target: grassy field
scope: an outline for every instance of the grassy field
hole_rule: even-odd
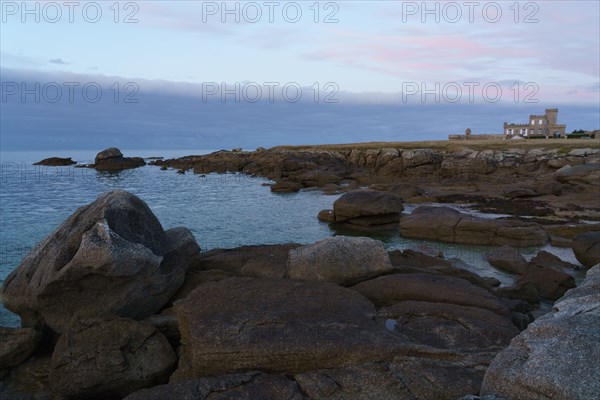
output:
[[[340,151],[358,149],[364,150],[369,149],[393,148],[402,149],[419,149],[426,148],[442,150],[458,150],[466,148],[477,150],[501,150],[513,148],[531,149],[533,148],[556,149],[560,152],[567,152],[573,149],[582,148],[600,148],[600,138],[593,139],[539,139],[517,140],[450,140],[428,141],[402,142],[372,142],[341,144],[309,145],[291,146],[278,146],[271,148],[277,150],[335,150]]]

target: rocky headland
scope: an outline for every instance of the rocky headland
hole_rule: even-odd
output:
[[[21,328],[1,328],[0,393],[3,399],[394,399],[569,399],[600,399],[598,360],[600,356],[600,223],[600,149],[439,149],[407,149],[381,148],[261,149],[255,152],[230,151],[151,162],[161,168],[200,174],[237,172],[271,178],[273,193],[320,188],[324,192],[342,195],[317,217],[335,227],[368,234],[379,229],[395,229],[401,237],[490,246],[485,258],[490,265],[512,276],[511,285],[470,271],[463,261],[409,249],[386,251],[382,242],[368,237],[333,236],[311,244],[287,243],[202,251],[188,228],[164,229],[144,201],[125,191],[111,191],[77,210],[39,244],[5,280],[3,288],[3,304],[21,317]],[[580,264],[571,264],[542,249],[528,261],[521,253],[520,247],[549,245],[571,247]],[[115,165],[124,156],[110,149],[95,164]],[[457,203],[471,205],[473,212],[456,209]],[[588,274],[577,287],[575,272]],[[538,308],[540,303],[555,305],[548,310]]]

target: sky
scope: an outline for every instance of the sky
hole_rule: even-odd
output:
[[[600,2],[596,1],[321,1],[128,1],[1,1],[0,6],[0,69],[2,85],[0,104],[0,143],[2,149],[51,148],[83,148],[120,143],[124,146],[219,148],[238,144],[250,147],[283,144],[349,142],[353,141],[442,139],[470,127],[474,133],[501,133],[503,122],[527,122],[529,114],[542,114],[545,107],[560,107],[559,121],[574,129],[598,129],[600,125]]]

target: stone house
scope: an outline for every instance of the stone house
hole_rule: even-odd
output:
[[[515,136],[526,137],[566,138],[566,125],[557,124],[558,109],[546,109],[544,115],[530,115],[528,124],[504,123],[504,127],[503,131],[506,138],[510,138]]]

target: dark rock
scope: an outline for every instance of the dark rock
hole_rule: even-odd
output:
[[[52,399],[50,392],[50,381],[49,377],[51,360],[50,356],[32,357],[27,361],[11,369],[10,374],[4,381],[5,386],[0,378],[0,398],[10,400],[46,400]]]
[[[52,356],[50,379],[53,392],[67,398],[104,399],[111,396],[123,397],[142,388],[166,382],[176,363],[176,356],[167,339],[150,325],[123,318],[110,318],[90,321],[80,320],[66,331],[59,339]]]
[[[146,204],[136,196],[123,191],[115,191],[100,195],[95,202],[80,208],[32,250],[18,267],[5,279],[4,286],[4,306],[21,316],[23,325],[29,327],[49,325],[55,332],[62,332],[73,316],[78,315],[92,316],[107,313],[138,319],[154,314],[170,299],[183,282],[186,270],[199,251],[198,247],[190,231],[184,228],[177,228],[165,231]]]
[[[235,276],[230,272],[228,272],[217,269],[199,270],[191,268],[186,272],[184,283],[170,300],[169,305],[180,299],[184,298],[198,286],[207,282],[218,281]],[[285,272],[284,268],[282,266],[282,277]]]
[[[590,232],[579,234],[573,239],[572,248],[577,260],[583,265],[588,268],[600,262],[600,232],[596,231],[597,232]]]
[[[404,208],[402,204],[402,198],[392,193],[365,189],[347,192],[334,202],[334,214],[336,222],[356,223],[360,225],[379,225],[397,222]]]
[[[533,189],[538,195],[554,195],[558,196],[562,194],[562,185],[555,180],[545,179],[535,183]]]
[[[408,265],[416,267],[446,266],[451,266],[451,262],[442,258],[430,255],[410,249],[407,249],[402,251],[398,250],[393,250],[388,252],[392,265],[396,266],[403,265]]]
[[[123,157],[123,155],[119,149],[114,147],[112,147],[104,150],[98,153],[95,158],[95,164],[97,164],[102,161],[112,158],[118,158]]]
[[[476,348],[485,349],[495,346],[507,346],[512,338],[519,332],[509,317],[505,315],[500,315],[493,311],[483,308],[453,304],[423,301],[402,301],[395,304],[381,308],[378,313],[378,319],[384,323],[389,319],[395,320],[395,329],[403,338],[407,338],[413,342],[427,345],[438,348],[453,349],[459,349]]]
[[[534,284],[539,288],[541,296],[551,300],[556,300],[563,296],[568,289],[575,287],[575,282],[573,276],[563,271],[564,265],[573,265],[564,262],[556,257],[544,251],[540,251],[529,263],[526,270],[516,281],[517,286],[529,282]]]
[[[351,288],[359,292],[369,299],[378,307],[390,306],[397,303],[410,300],[437,303],[444,303],[476,307],[487,309],[501,315],[509,316],[508,308],[495,296],[487,290],[476,286],[464,279],[452,277],[420,273],[411,273],[407,274],[395,274],[383,276],[357,284]]]
[[[547,243],[548,237],[544,230],[538,225],[534,223],[511,220],[477,218],[447,207],[420,206],[409,215],[402,216],[400,220],[400,235],[406,237],[435,240],[458,243],[475,244],[525,246],[541,245]]]
[[[532,189],[528,188],[514,188],[512,187],[505,190],[504,190],[503,194],[505,197],[512,198],[532,197],[538,195],[538,193]]]
[[[318,218],[319,221],[327,222],[331,222],[335,221],[335,217],[333,213],[333,210],[321,210],[318,214],[317,218]]]
[[[282,180],[275,183],[275,184],[271,185],[271,191],[277,193],[283,193],[298,192],[301,188],[302,190],[302,186],[300,183],[293,181]]]
[[[544,250],[540,250],[536,255],[536,256],[531,259],[530,263],[535,263],[547,267],[552,267],[566,269],[579,269],[578,265],[564,261],[557,256]]]
[[[296,374],[294,378],[303,392],[307,394],[310,399],[321,400],[397,399],[402,400],[415,399],[409,389],[397,372],[386,363],[370,363],[361,365],[335,369],[328,369]]]
[[[356,237],[335,236],[321,240],[313,244],[296,248],[289,251],[288,268],[288,276],[293,279],[315,281],[326,281],[346,285],[350,285],[391,271],[392,267],[387,253],[382,242],[368,238]]]
[[[215,269],[239,276],[278,278],[284,278],[286,275],[286,268],[289,250],[302,246],[299,244],[290,243],[292,244],[246,246],[230,249],[216,249],[201,253],[194,265],[190,269],[189,274],[205,270]]]
[[[521,255],[519,251],[509,246],[502,246],[489,251],[485,256],[486,260],[493,266],[500,269],[511,273],[518,274],[523,273],[527,267],[527,260]]]
[[[174,307],[179,323],[183,346],[178,369],[171,381],[179,381],[205,375],[228,373],[256,369],[277,372],[297,373],[323,368],[343,367],[362,362],[380,361],[393,355],[402,344],[391,334],[371,320],[375,310],[370,302],[354,291],[327,282],[305,282],[289,280],[248,278],[231,278],[222,281],[206,283],[198,287],[184,299],[175,303]]]
[[[114,147],[112,147],[102,151],[96,155],[93,167],[100,171],[117,171],[127,169],[136,168],[147,164],[144,159],[140,157],[124,157],[120,150]]]
[[[29,328],[25,328],[21,329],[17,328],[0,327],[0,337],[2,341],[2,345],[0,348],[0,370],[10,368],[18,365],[26,361],[29,357],[36,349],[42,337],[42,332]]]
[[[166,400],[170,399],[177,400],[238,400],[273,399],[301,400],[305,398],[298,388],[297,384],[283,375],[276,375],[253,371],[243,373],[201,378],[178,383],[173,383],[142,390],[131,394],[124,400]]]
[[[600,264],[589,270],[583,283],[577,288],[571,290],[555,304],[552,312],[539,318],[529,325],[525,331],[513,339],[509,347],[498,354],[487,370],[481,389],[481,395],[495,394],[510,399],[554,399],[569,400],[596,399],[600,391],[600,362],[600,328],[600,298],[598,294],[600,290]]]
[[[535,283],[527,281],[523,281],[511,286],[498,288],[496,291],[496,294],[501,297],[512,299],[517,299],[525,301],[531,304],[535,304],[539,302],[540,298],[540,291],[539,287]]]
[[[72,165],[77,163],[70,158],[69,156],[69,158],[51,157],[52,158],[47,158],[37,162],[32,165],[51,166],[67,166]]]

